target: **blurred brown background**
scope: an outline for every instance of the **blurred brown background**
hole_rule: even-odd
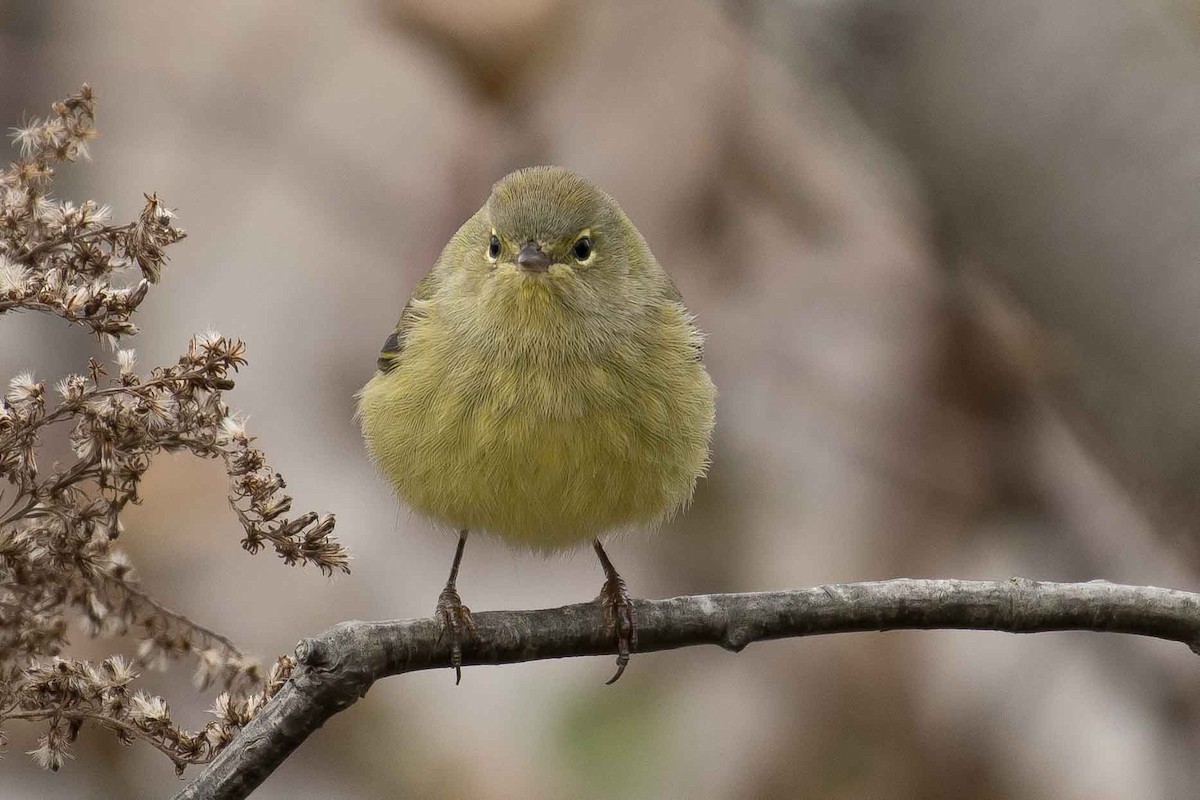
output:
[[[208,326],[249,341],[251,362],[231,396],[303,508],[336,511],[355,573],[334,582],[240,550],[219,464],[163,456],[122,539],[152,593],[267,659],[338,620],[428,615],[451,562],[453,539],[398,507],[362,453],[351,405],[412,286],[499,176],[520,164],[562,163],[608,188],[643,231],[710,336],[706,357],[721,393],[714,463],[691,511],[656,538],[618,540],[609,551],[638,596],[780,588],[902,575],[1119,581],[1194,588],[1200,560],[1200,216],[1200,8],[1194,0],[869,3],[856,0],[586,3],[567,0],[307,2],[0,2],[0,122],[15,124],[88,80],[101,100],[95,161],[65,170],[59,194],[114,204],[118,221],[135,216],[144,190],[162,193],[190,233],[139,317],[142,367],[173,361],[192,332]],[[757,645],[737,656],[706,648],[637,657],[620,685],[606,688],[610,658],[469,669],[457,689],[449,672],[388,679],[317,734],[254,796],[265,798],[1179,798],[1200,796],[1200,664],[1181,645],[1105,636],[930,632],[836,636]],[[0,771],[4,798],[168,796],[180,785],[160,754],[91,729],[60,775],[42,773],[24,756],[33,732],[18,728]],[[469,547],[459,588],[473,609],[544,607],[594,596],[601,574],[588,553],[549,562],[480,539]],[[0,325],[0,378],[33,366],[44,379],[80,370],[95,344],[58,320],[25,316]],[[210,699],[191,691],[185,670],[146,679],[194,727]],[[105,655],[118,645],[75,636],[79,654]]]

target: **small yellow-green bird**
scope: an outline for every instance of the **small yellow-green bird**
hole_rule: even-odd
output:
[[[656,260],[639,231],[607,193],[567,169],[542,166],[515,171],[495,184],[484,206],[457,231],[409,300],[378,358],[378,370],[358,395],[358,413],[368,450],[401,499],[418,512],[460,531],[453,565],[436,607],[451,641],[456,680],[461,678],[461,646],[475,630],[455,588],[468,531],[487,532],[517,546],[551,552],[591,541],[606,576],[598,602],[618,644],[617,681],[636,647],[637,616],[624,584],[599,541],[608,532],[654,528],[686,504],[708,463],[716,390],[702,362],[702,338],[670,277]]]

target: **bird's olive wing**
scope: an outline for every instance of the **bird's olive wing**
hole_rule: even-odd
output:
[[[395,367],[396,359],[403,351],[408,333],[422,316],[414,306],[414,301],[426,300],[434,294],[437,284],[434,272],[430,271],[417,285],[412,296],[403,309],[396,327],[383,344],[377,362],[377,368],[383,372],[389,372]]]

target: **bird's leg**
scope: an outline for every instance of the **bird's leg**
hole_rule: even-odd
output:
[[[613,630],[618,643],[617,672],[605,685],[614,683],[621,677],[630,659],[630,654],[637,649],[637,614],[624,582],[612,564],[598,539],[594,541],[594,548],[604,570],[606,579],[598,599],[601,605],[605,628]]]
[[[461,599],[456,589],[456,581],[468,534],[467,530],[460,531],[455,555],[448,580],[445,587],[439,596],[436,611],[443,623],[442,637],[449,636],[451,647],[451,666],[455,669],[456,685],[461,682],[462,644],[465,639],[475,638],[475,628],[470,615],[470,609],[461,603]]]

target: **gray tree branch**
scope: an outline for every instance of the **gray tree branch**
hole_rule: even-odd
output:
[[[1074,630],[1134,634],[1182,642],[1200,654],[1200,594],[1161,588],[1123,585],[1106,582],[1052,583],[1016,578],[998,582],[905,579],[833,585],[779,592],[686,596],[663,600],[637,600],[640,653],[713,643],[736,653],[755,641],[831,633],[912,629],[972,629],[1026,633]],[[449,666],[450,654],[438,620],[428,619],[342,623],[297,645],[297,667],[290,680],[176,799],[231,800],[247,796],[319,726],[363,696],[375,680],[391,675]],[[463,665],[497,664],[616,653],[613,637],[603,629],[599,605],[584,603],[554,609],[474,613],[477,638],[463,649]]]

